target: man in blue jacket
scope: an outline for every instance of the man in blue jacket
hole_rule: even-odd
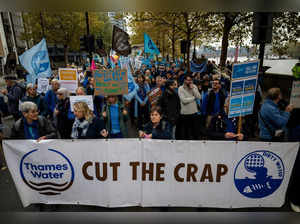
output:
[[[290,112],[294,109],[292,105],[288,105],[285,109],[285,111],[281,111],[278,106],[278,102],[282,99],[282,95],[280,89],[278,88],[272,88],[268,90],[267,97],[263,104],[259,113],[259,124],[260,132],[259,136],[262,141],[272,141],[279,130],[285,129],[285,128],[290,116]]]
[[[47,91],[45,96],[44,99],[45,105],[47,109],[47,113],[45,114],[51,118],[53,117],[53,113],[55,108],[58,101],[56,94],[57,90],[61,87],[60,86],[59,80],[55,79],[54,78],[51,82],[52,89]]]

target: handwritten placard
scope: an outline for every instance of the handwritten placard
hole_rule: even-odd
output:
[[[128,83],[127,70],[125,69],[106,69],[104,70],[95,70],[94,75],[94,83],[95,95],[101,95],[105,96],[112,95],[119,95],[128,94]]]

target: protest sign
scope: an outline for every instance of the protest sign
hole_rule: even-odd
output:
[[[300,108],[300,81],[294,81],[293,84],[290,100],[290,105],[291,103],[294,107],[295,108]]]
[[[155,88],[151,91],[148,94],[149,101],[151,105],[152,106],[156,105],[159,99],[162,94],[162,92],[160,88],[157,87]]]
[[[34,140],[3,140],[3,147],[8,167],[15,184],[23,206],[37,203],[56,204],[76,204],[93,205],[107,207],[124,207],[133,206],[154,207],[158,206],[195,207],[235,208],[250,207],[281,207],[285,202],[287,189],[299,146],[299,142],[285,143],[245,142],[223,141],[184,141],[123,139],[103,140],[66,140],[57,139],[42,141],[38,143]]]
[[[38,83],[37,92],[40,93],[46,93],[48,91],[49,87],[49,80],[46,78],[38,78]]]
[[[74,110],[73,108],[75,103],[78,102],[84,102],[88,105],[89,109],[93,111],[94,110],[93,97],[91,95],[88,95],[84,96],[70,96],[70,103],[72,113]]]
[[[104,70],[96,70],[94,73],[94,81],[95,95],[100,95],[104,96],[113,95],[119,95],[128,94],[128,83],[127,70],[125,69],[106,69]]]
[[[253,113],[253,109],[255,97],[258,75],[259,62],[257,61],[255,62],[250,62],[238,64],[233,64],[233,68],[230,93],[230,101],[228,117],[230,118],[248,115]]]
[[[75,93],[77,88],[78,88],[78,76],[77,69],[67,68],[60,68],[59,70],[59,74],[60,86],[61,88],[65,88],[69,90],[71,93]]]

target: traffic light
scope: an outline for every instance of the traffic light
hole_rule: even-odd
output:
[[[88,49],[87,38],[85,34],[84,36],[80,37],[80,50],[83,51],[88,51]]]

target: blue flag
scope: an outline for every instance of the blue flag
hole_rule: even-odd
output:
[[[160,53],[160,52],[150,37],[145,33],[144,34],[144,52],[147,53],[159,55]]]
[[[52,73],[50,63],[47,47],[46,42],[47,41],[43,38],[38,44],[34,46],[30,49],[26,51],[21,55],[19,57],[20,62],[22,65],[27,71],[31,77],[31,81],[34,82],[38,78],[46,78],[50,77]]]
[[[192,72],[199,72],[201,73],[206,71],[207,69],[207,63],[205,62],[201,64],[197,64],[191,61],[190,65],[191,71]]]
[[[135,96],[139,87],[135,82],[134,77],[133,79],[131,68],[129,64],[130,64],[130,59],[127,57],[120,57],[119,62],[120,60],[121,68],[123,69],[127,69],[128,83],[128,94],[124,95],[124,98],[129,101],[131,101]]]

